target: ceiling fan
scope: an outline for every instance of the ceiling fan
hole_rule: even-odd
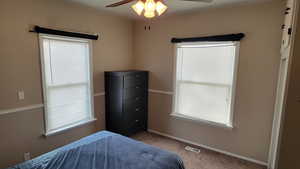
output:
[[[145,14],[143,15],[147,18],[153,18],[153,17],[162,15],[167,9],[168,8],[163,2],[163,0],[122,0],[122,1],[111,4],[106,6],[107,7],[116,7],[129,3],[136,1],[136,2],[133,6],[132,4],[132,9],[139,15]],[[209,3],[210,3],[214,0],[179,0],[182,1],[200,2]]]

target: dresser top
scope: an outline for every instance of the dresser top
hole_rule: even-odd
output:
[[[134,74],[141,73],[147,73],[150,71],[140,70],[121,70],[119,71],[105,71],[105,74],[113,75],[117,76],[121,76]]]

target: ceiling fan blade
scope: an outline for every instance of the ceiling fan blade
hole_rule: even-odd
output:
[[[129,3],[133,1],[137,1],[135,0],[122,0],[122,1],[105,6],[108,7],[115,7]]]
[[[209,3],[213,2],[213,0],[182,0],[180,1],[185,1],[198,2]]]

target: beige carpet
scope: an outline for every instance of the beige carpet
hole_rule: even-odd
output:
[[[200,147],[201,152],[198,154],[193,152],[187,151],[183,148],[188,145],[165,137],[150,133],[144,132],[135,135],[131,138],[144,142],[144,143],[159,147],[166,150],[173,152],[179,155],[183,159],[186,169],[266,169],[266,167],[255,164],[242,160],[225,155],[215,152],[201,148]]]

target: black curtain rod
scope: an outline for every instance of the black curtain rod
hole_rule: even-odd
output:
[[[71,37],[80,38],[95,40],[98,40],[99,36],[97,35],[93,35],[81,33],[71,32],[64,31],[52,29],[40,27],[41,26],[35,26],[33,31],[32,29],[30,32],[43,33],[47,34],[56,35]]]
[[[192,42],[206,42],[219,41],[217,42],[224,41],[241,41],[245,36],[245,34],[243,33],[239,33],[237,34],[218,35],[214,36],[199,37],[183,38],[172,38],[171,42],[174,43]]]

